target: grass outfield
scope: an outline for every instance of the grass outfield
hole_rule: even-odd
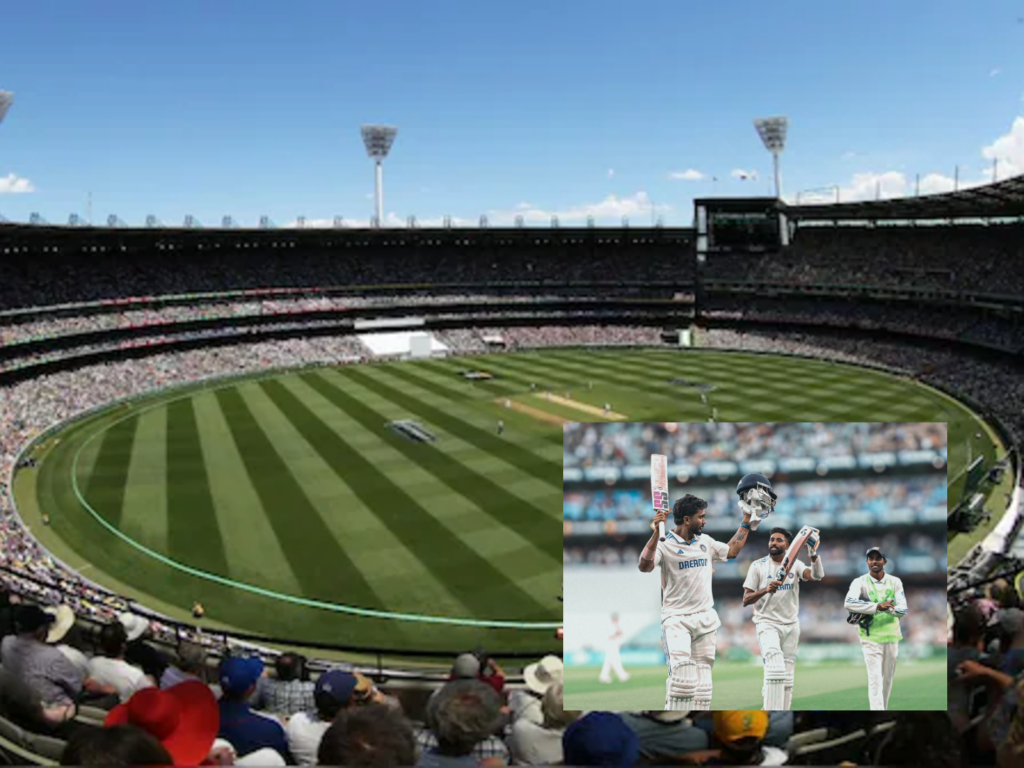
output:
[[[345,613],[346,609],[492,622],[547,624],[560,620],[561,436],[558,420],[602,420],[576,403],[602,408],[605,403],[632,420],[705,421],[714,405],[722,421],[947,421],[950,433],[950,477],[965,459],[954,448],[980,428],[975,417],[958,402],[914,382],[859,368],[796,358],[721,352],[653,350],[563,350],[287,372],[212,387],[196,386],[117,406],[70,426],[34,452],[42,466],[17,472],[14,491],[23,516],[45,546],[88,577],[184,620],[194,599],[204,603],[211,625],[319,641],[397,648],[455,648],[484,644],[493,650],[559,648],[550,629],[468,627]],[[413,418],[440,438],[433,444],[415,444],[385,428],[386,421]],[[697,391],[669,383],[679,377],[714,385],[705,407]],[[497,378],[488,382],[468,382],[459,373],[467,369],[487,370]],[[506,398],[557,418],[551,420],[504,406]],[[50,513],[51,526],[39,525],[40,509]],[[554,402],[537,395],[548,389],[562,400]],[[503,436],[495,432],[498,418],[506,422]]]
[[[599,667],[565,669],[565,705],[567,709],[625,711],[658,710],[664,709],[667,667],[644,667],[625,670],[631,677],[624,683],[603,684],[598,681]],[[865,665],[846,662],[827,662],[801,665],[798,661],[795,673],[795,689],[791,710],[869,710],[869,705]],[[916,661],[898,659],[888,710],[943,710],[947,708],[945,666],[940,659]],[[760,710],[763,706],[762,698],[763,668],[746,663],[716,661],[713,671],[712,710]]]

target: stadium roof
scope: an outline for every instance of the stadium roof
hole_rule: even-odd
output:
[[[916,197],[847,203],[786,206],[787,216],[792,220],[894,220],[1017,217],[1024,216],[1024,174],[1003,181],[950,193]]]

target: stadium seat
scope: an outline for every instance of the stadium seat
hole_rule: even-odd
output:
[[[26,738],[25,745],[28,750],[33,753],[47,759],[59,762],[66,747],[67,742],[61,739],[56,738],[39,734],[26,733]]]
[[[57,765],[64,748],[64,742],[46,737],[41,737],[52,743],[41,744],[42,748],[48,751],[47,755],[39,754],[30,745],[31,735],[5,718],[0,717],[0,762],[9,765]],[[59,743],[59,752],[53,753]]]
[[[811,730],[799,733],[794,733],[787,742],[786,747],[786,751],[790,754],[795,753],[800,747],[825,741],[828,737],[828,728],[817,728]]]
[[[21,745],[25,744],[25,731],[14,723],[4,717],[0,716],[0,737],[14,743]]]
[[[792,753],[789,762],[793,765],[825,765],[838,764],[844,760],[859,760],[867,738],[867,733],[863,730],[859,730],[835,739],[802,746]]]
[[[95,726],[102,727],[106,717],[109,713],[105,710],[87,705],[79,705],[75,719],[76,721]]]
[[[896,723],[895,719],[874,725],[868,732],[868,740],[870,741],[882,737],[895,727]]]

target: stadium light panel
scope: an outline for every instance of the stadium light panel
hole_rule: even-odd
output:
[[[397,127],[382,125],[362,125],[361,130],[362,137],[368,156],[375,161],[375,217],[378,227],[383,221],[383,176],[382,163],[392,147],[397,131]]]
[[[781,199],[781,188],[779,168],[779,156],[785,147],[788,124],[788,120],[784,115],[775,117],[755,119],[754,125],[766,149],[772,153],[773,158],[775,193],[777,199]]]

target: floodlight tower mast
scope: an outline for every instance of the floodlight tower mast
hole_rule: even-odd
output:
[[[382,163],[390,149],[397,133],[397,127],[382,125],[362,125],[361,132],[364,144],[369,157],[375,161],[376,174],[375,179],[375,204],[376,220],[380,226],[383,221],[383,172]]]
[[[785,145],[788,121],[784,116],[773,117],[754,120],[754,125],[766,149],[771,152],[773,157],[775,193],[777,199],[781,199],[781,190],[779,166],[779,156],[784,149]]]

